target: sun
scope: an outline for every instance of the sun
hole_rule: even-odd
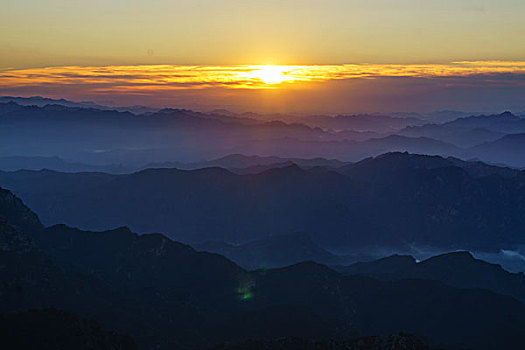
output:
[[[239,66],[239,72],[236,77],[243,80],[243,87],[261,89],[273,89],[279,87],[279,84],[286,83],[292,83],[300,81],[308,81],[300,75],[303,74],[307,66],[277,65],[252,65],[248,66]]]
[[[278,84],[288,79],[287,78],[283,71],[283,67],[275,66],[266,66],[253,73],[255,73],[265,84]]]
[[[266,84],[270,85],[279,84],[283,82],[293,80],[293,78],[287,75],[288,67],[284,66],[268,65],[263,66],[254,66],[253,70],[250,74],[250,77],[260,80]]]

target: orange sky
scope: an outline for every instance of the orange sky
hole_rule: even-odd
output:
[[[31,96],[36,95],[77,100],[91,100],[112,105],[137,104],[208,109],[216,107],[238,110],[311,113],[324,111],[332,113],[365,111],[420,110],[452,108],[493,110],[523,108],[525,45],[525,1],[521,0],[252,0],[47,0],[19,0],[4,2],[0,16],[0,93],[4,95]],[[254,65],[280,65],[262,68]]]
[[[461,60],[525,60],[523,40],[525,33],[525,2],[521,0],[259,0],[48,0],[3,0],[0,15],[0,69],[74,65],[127,65],[150,64],[202,65],[275,64],[335,64],[372,62],[377,63],[443,63]]]
[[[525,107],[521,97],[525,87],[525,61],[474,61],[443,64],[373,64],[319,65],[287,66],[193,66],[171,65],[97,66],[76,66],[5,70],[0,73],[0,94],[22,96],[43,95],[47,97],[88,100],[111,105],[139,104],[162,107],[178,107],[204,109],[225,108],[237,111],[289,112],[306,113],[345,113],[350,112],[452,109],[493,110]]]

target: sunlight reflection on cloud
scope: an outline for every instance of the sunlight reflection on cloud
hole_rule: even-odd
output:
[[[198,89],[217,87],[232,89],[278,89],[297,83],[318,82],[348,79],[372,79],[382,77],[417,77],[421,78],[464,77],[482,75],[525,74],[525,62],[489,61],[477,61],[475,62],[455,62],[448,64],[422,64],[418,65],[380,64],[311,65],[305,66],[190,66],[168,65],[110,66],[99,67],[83,66],[48,67],[5,71],[0,73],[0,84],[7,87],[33,86],[55,84],[90,85],[101,86],[94,91],[126,91]]]

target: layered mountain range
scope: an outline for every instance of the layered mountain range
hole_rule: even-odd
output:
[[[524,151],[525,118],[508,112],[491,116],[449,111],[425,114],[403,113],[326,116],[266,115],[225,111],[198,112],[184,109],[158,109],[141,106],[111,108],[93,103],[41,98],[0,97],[0,347],[35,349],[358,349],[362,350],[521,349],[525,340],[525,171]]]
[[[525,118],[508,112],[494,115],[467,116],[463,113],[443,113],[450,118],[403,115],[375,115],[308,116],[262,115],[251,113],[236,114],[227,111],[199,112],[183,109],[168,109],[154,110],[135,108],[120,108],[112,109],[94,104],[38,98],[32,99],[3,97],[0,104],[0,150],[1,168],[5,170],[16,168],[16,156],[34,157],[33,164],[26,158],[26,164],[33,169],[49,168],[54,170],[77,171],[109,170],[113,172],[131,172],[155,163],[185,164],[220,158],[230,154],[241,154],[290,158],[314,158],[319,157],[353,162],[387,152],[396,151],[456,157],[467,160],[475,158],[487,162],[521,168],[525,167],[523,149],[525,130]],[[61,163],[54,157],[59,157],[68,164]]]
[[[0,296],[1,315],[0,322],[9,322],[11,341],[36,325],[40,328],[39,339],[46,340],[53,333],[56,344],[77,344],[85,339],[104,348],[134,349],[130,339],[117,334],[129,334],[140,348],[161,348],[195,349],[213,347],[228,349],[246,348],[246,344],[259,348],[279,348],[279,342],[328,348],[385,349],[429,349],[418,337],[434,348],[519,349],[522,343],[525,324],[525,305],[508,294],[521,292],[513,276],[500,271],[499,276],[512,282],[505,291],[486,283],[485,264],[478,270],[481,274],[479,279],[472,278],[459,288],[453,279],[445,283],[434,277],[427,279],[397,278],[388,280],[346,272],[342,274],[323,265],[306,262],[283,268],[248,272],[220,255],[197,252],[160,234],[138,235],[125,228],[102,232],[87,232],[63,225],[48,227],[41,226],[37,216],[9,191],[0,190],[1,245]],[[67,316],[72,312],[98,321],[107,331],[92,323],[78,320],[77,316]],[[458,258],[443,262],[433,261],[436,270],[449,268]],[[389,337],[363,337],[375,334],[396,334],[401,331],[416,335],[396,335]],[[28,309],[51,308],[68,311],[47,311],[27,313]],[[56,333],[57,325],[68,323],[68,330]],[[270,341],[282,337],[289,340]],[[42,334],[43,328],[50,333]]]
[[[456,159],[401,153],[391,153],[335,168],[323,167],[278,166],[255,174],[240,174],[216,167],[193,170],[163,169],[149,169],[130,174],[116,175],[101,173],[63,173],[46,170],[30,171],[0,172],[0,185],[15,191],[48,225],[64,223],[93,231],[124,226],[141,233],[162,232],[175,239],[189,243],[216,241],[239,244],[276,235],[305,232],[321,247],[352,253],[353,248],[368,249],[386,247],[400,249],[415,246],[488,251],[517,250],[525,243],[522,232],[525,222],[525,179],[523,171]]]

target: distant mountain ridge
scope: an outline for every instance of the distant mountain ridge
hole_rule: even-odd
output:
[[[39,103],[54,102],[58,104],[32,105],[22,105],[12,102],[0,103],[0,157],[23,155],[62,158],[77,164],[88,164],[94,166],[113,164],[123,169],[137,169],[145,164],[186,163],[195,163],[202,159],[217,159],[230,154],[248,154],[261,156],[299,159],[322,158],[355,162],[367,157],[395,151],[456,157],[463,159],[474,158],[494,162],[494,157],[487,153],[487,158],[481,144],[501,140],[499,155],[512,154],[514,149],[502,141],[510,134],[525,132],[525,120],[508,112],[499,115],[462,117],[442,124],[429,124],[425,120],[409,117],[397,117],[381,115],[329,116],[304,117],[307,122],[303,123],[301,118],[278,120],[260,118],[256,115],[215,112],[199,112],[186,109],[167,108],[158,111],[139,113],[116,109],[101,109],[96,106],[73,103],[63,105],[61,100],[51,101],[44,99]],[[521,168],[525,166],[520,154],[514,157],[504,155],[499,162]],[[334,129],[327,127],[336,122],[343,123]],[[56,168],[66,165],[55,164]]]
[[[472,154],[478,154],[482,155],[480,158],[487,161],[511,164],[525,169],[525,133],[521,133],[519,134],[510,134],[503,137],[492,142],[488,142],[480,144],[469,149],[468,152]]]
[[[491,290],[497,293],[511,296],[525,303],[525,273],[511,273],[504,270],[499,265],[491,264],[475,258],[468,252],[453,252],[435,256],[418,263],[410,256],[400,256],[396,255],[374,261],[354,264],[344,267],[337,267],[338,271],[348,275],[364,275],[385,280],[393,280],[418,278],[430,280],[437,280],[450,285],[461,288],[481,288]]]
[[[494,141],[508,134],[522,133],[525,132],[525,119],[509,112],[504,112],[500,114],[462,117],[442,124],[430,124],[415,126],[409,126],[398,133],[398,134],[413,137],[429,137],[439,139],[463,147],[471,147],[486,142]]]
[[[317,153],[305,157],[307,153],[298,148],[302,139],[319,144],[332,141],[346,141],[338,144],[337,149],[345,148],[347,139],[366,140],[369,136],[356,132],[337,133],[309,127],[302,124],[287,123],[279,121],[263,121],[176,109],[163,110],[158,112],[137,115],[127,112],[90,108],[68,107],[59,105],[33,106],[22,106],[11,102],[0,105],[0,137],[0,149],[4,148],[4,156],[12,156],[17,154],[58,156],[62,158],[95,165],[113,163],[136,166],[152,162],[163,162],[176,157],[181,161],[217,158],[243,150],[244,154],[275,155],[290,158],[315,158]],[[289,148],[274,154],[269,150],[260,154],[261,146],[253,142],[262,142],[267,145],[278,139],[291,141]],[[26,142],[29,136],[33,142]]]
[[[209,167],[221,167],[230,170],[234,172],[238,172],[242,169],[248,169],[260,166],[262,167],[260,172],[266,169],[268,170],[274,167],[282,167],[287,164],[296,164],[301,167],[309,168],[314,167],[319,167],[338,168],[349,163],[335,159],[315,158],[308,159],[296,158],[286,158],[274,156],[257,156],[255,155],[249,156],[241,154],[232,154],[220,158],[207,161],[188,163],[175,162],[155,163],[150,163],[143,167],[144,169],[151,168],[176,168],[186,170],[191,170]],[[249,173],[257,173],[252,171]]]
[[[258,173],[276,167],[281,167],[294,164],[307,168],[320,167],[337,168],[350,163],[344,162],[335,159],[315,158],[310,159],[292,158],[249,156],[238,154],[233,154],[216,159],[206,161],[192,162],[172,162],[150,163],[133,167],[126,166],[118,164],[96,165],[70,162],[58,157],[32,157],[16,156],[0,157],[0,170],[7,171],[30,170],[50,170],[62,172],[106,172],[114,174],[120,174],[131,173],[150,168],[174,168],[186,170],[190,170],[216,166],[225,168],[237,173]]]
[[[423,120],[412,117],[394,117],[386,115],[362,114],[357,115],[338,115],[333,117],[327,116],[314,116],[301,118],[299,120],[307,125],[314,127],[321,127],[326,129],[341,130],[354,130],[364,132],[371,132],[384,133],[396,131],[408,126],[421,125],[425,123]]]
[[[180,108],[151,110],[147,107],[109,108],[88,102],[32,98],[0,98],[0,348],[143,350],[253,349],[258,350],[438,350],[522,350],[525,338],[525,169],[525,119],[517,114],[474,115],[452,111],[423,114],[406,113],[327,116],[265,115],[218,110],[207,113]],[[501,254],[513,260],[513,266],[493,264]]]
[[[304,261],[312,261],[329,265],[341,264],[345,262],[345,257],[335,255],[320,247],[312,241],[309,235],[305,233],[298,232],[293,234],[277,236],[273,236],[239,245],[234,245],[221,242],[209,242],[193,245],[194,249],[216,253],[223,255],[245,268],[250,270],[262,268],[270,268],[281,267]]]
[[[334,169],[313,168],[303,169],[295,165],[274,168],[258,174],[239,175],[221,168],[208,168],[196,170],[150,169],[127,175],[113,175],[97,173],[70,174],[47,171],[0,172],[0,185],[10,188],[38,212],[47,225],[62,222],[87,229],[104,229],[126,225],[139,232],[164,232],[179,240],[194,243],[213,241],[244,243],[271,235],[287,234],[298,231],[309,232],[317,243],[326,248],[364,246],[404,247],[419,244],[447,249],[479,249],[486,250],[513,249],[524,242],[521,229],[525,224],[523,197],[525,175],[522,171],[455,159],[398,153],[391,153]]]
[[[110,107],[91,102],[75,102],[64,99],[57,99],[47,98],[39,96],[27,97],[0,96],[0,103],[13,102],[25,106],[33,106],[43,107],[46,105],[62,105],[68,107],[93,108],[103,110],[109,110],[126,111],[134,113],[143,113],[154,112],[158,110],[154,108],[142,106],[116,107]]]

